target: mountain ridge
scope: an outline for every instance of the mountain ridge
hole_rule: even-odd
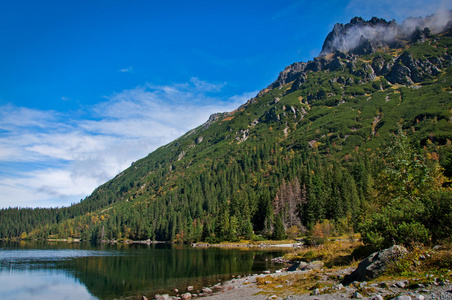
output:
[[[409,43],[423,42],[432,32],[428,26],[434,23],[432,20],[436,20],[435,15],[432,15],[425,18],[409,18],[399,25],[393,20],[389,22],[384,19],[375,17],[367,21],[359,17],[355,17],[351,19],[350,23],[344,24],[337,23],[324,41],[321,53],[311,61],[305,62],[297,62],[288,66],[281,72],[276,80],[265,89],[259,92],[260,97],[268,90],[283,86],[285,84],[294,81],[297,88],[304,82],[306,73],[310,71],[315,72],[324,70],[333,71],[341,67],[340,59],[355,60],[359,55],[372,54],[383,48],[402,48]],[[452,35],[452,11],[447,11],[448,22],[442,26],[434,26],[434,33],[439,34]],[[377,67],[377,75],[387,75],[391,65],[377,65],[381,62],[376,61],[372,67]],[[413,63],[405,61],[412,57],[404,57],[402,61],[404,65]],[[352,41],[347,41],[347,36],[354,33]],[[400,78],[393,78],[392,83],[400,83]],[[367,34],[368,38],[360,33]],[[402,72],[400,69],[394,72]],[[390,31],[389,35],[384,34]],[[397,61],[392,65],[397,65]],[[370,80],[375,79],[371,77]]]
[[[95,189],[89,197],[70,207],[58,209],[0,210],[0,238],[20,237],[27,238],[68,237],[86,240],[120,240],[127,239],[146,240],[193,241],[206,240],[211,241],[234,240],[240,237],[253,238],[255,232],[269,237],[280,238],[291,228],[304,232],[311,229],[319,222],[327,219],[346,230],[357,230],[359,224],[375,205],[378,176],[384,165],[382,148],[393,138],[399,125],[412,138],[412,146],[430,157],[438,157],[447,167],[452,128],[451,117],[452,65],[450,30],[444,30],[437,34],[431,32],[425,39],[405,41],[402,48],[372,47],[373,52],[364,54],[337,51],[315,58],[311,61],[295,63],[285,68],[274,82],[234,111],[212,114],[206,122],[136,162],[109,181]],[[388,28],[397,25],[377,18],[366,21],[355,17],[350,28],[359,24],[386,24]]]

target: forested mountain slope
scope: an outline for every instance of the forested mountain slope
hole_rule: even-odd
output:
[[[356,17],[347,25],[338,24],[327,37],[321,55],[312,61],[295,63],[285,68],[274,83],[234,111],[212,115],[206,123],[140,160],[94,191],[91,196],[70,207],[57,209],[5,209],[0,211],[0,237],[65,238],[69,237],[96,240],[128,239],[147,240],[210,241],[235,240],[241,237],[253,238],[257,233],[280,239],[287,233],[296,233],[312,229],[317,223],[327,219],[341,232],[365,227],[370,215],[396,196],[397,187],[407,191],[405,198],[419,195],[425,189],[447,185],[447,176],[452,175],[452,115],[452,26],[434,27],[433,17],[417,20],[417,26],[408,31],[407,22],[401,25],[376,18],[366,21]],[[400,152],[408,155],[407,167],[399,175],[411,172],[409,179],[393,177],[387,174],[388,165],[396,172]],[[431,185],[422,186],[421,167],[436,175]],[[444,167],[444,176],[438,173],[438,162]]]

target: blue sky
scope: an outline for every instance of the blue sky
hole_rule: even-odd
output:
[[[402,21],[409,16],[425,16],[443,9],[452,9],[452,1],[397,1],[393,0],[307,1],[284,0],[274,1],[179,1],[111,0],[105,1],[3,0],[0,6],[0,207],[33,207],[66,206],[79,201],[91,193],[94,188],[110,179],[133,162],[206,121],[211,113],[233,110],[275,80],[284,67],[294,62],[310,60],[320,52],[324,39],[336,23],[347,23],[354,15],[369,19],[373,16]]]

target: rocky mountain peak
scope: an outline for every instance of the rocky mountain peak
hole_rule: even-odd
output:
[[[360,55],[372,53],[377,49],[383,47],[397,48],[401,46],[401,41],[412,42],[421,42],[432,33],[439,33],[448,30],[452,27],[452,11],[443,11],[430,16],[425,17],[409,18],[399,25],[395,20],[389,21],[382,18],[374,17],[367,21],[360,17],[354,17],[348,24],[336,24],[326,38],[324,42],[320,56],[324,56],[338,51],[345,52],[349,52]]]
[[[336,24],[331,32],[329,33],[324,42],[320,56],[327,55],[336,51],[346,52],[350,51],[357,54],[367,54],[367,52],[373,52],[373,48],[387,45],[393,42],[398,33],[398,26],[394,19],[388,22],[385,19],[373,17],[371,20],[367,21],[360,17],[356,17],[346,24]]]

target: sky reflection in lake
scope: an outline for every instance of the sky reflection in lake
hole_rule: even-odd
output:
[[[76,280],[73,276],[69,275],[62,271],[52,270],[26,270],[22,271],[14,270],[8,272],[3,269],[0,273],[0,299],[31,299],[36,300],[63,299],[68,300],[93,299],[97,299],[90,294],[85,286]]]
[[[47,243],[31,241],[23,242],[0,242],[0,299],[96,299],[109,300],[121,297],[140,297],[144,295],[151,299],[156,293],[169,293],[175,289],[184,290],[189,285],[199,289],[229,279],[233,276],[258,273],[264,270],[277,268],[271,261],[272,257],[281,255],[280,251],[260,251],[256,249],[239,250],[211,248],[195,248],[184,245],[160,244],[143,245],[139,244],[107,244],[93,245],[86,243]]]

